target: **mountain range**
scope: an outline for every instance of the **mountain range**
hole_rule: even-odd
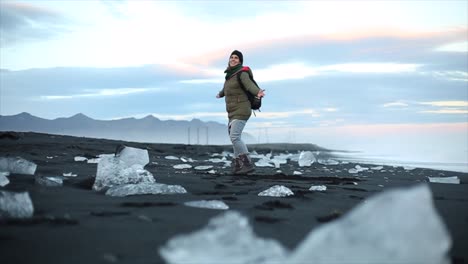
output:
[[[46,119],[34,116],[28,113],[24,112],[16,115],[6,116],[0,115],[0,131],[35,132],[86,137],[111,139],[129,141],[155,143],[205,144],[216,145],[221,145],[230,144],[227,126],[216,122],[204,122],[198,119],[194,119],[190,121],[162,120],[150,115],[140,119],[134,118],[126,118],[114,120],[97,120],[80,113],[67,118]],[[250,134],[244,133],[242,138],[248,143],[255,143],[255,139]]]

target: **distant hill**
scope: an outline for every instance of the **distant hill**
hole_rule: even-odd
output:
[[[140,119],[132,118],[127,118],[115,120],[96,120],[80,113],[67,118],[58,118],[53,120],[40,118],[24,112],[17,115],[5,116],[0,115],[0,131],[36,132],[54,134],[97,138],[101,138],[139,142],[158,143],[208,144],[215,145],[219,145],[230,144],[227,130],[227,126],[216,122],[206,122],[196,119],[189,121],[177,121],[171,120],[163,121],[151,115],[145,117]],[[243,139],[248,143],[255,143],[255,138],[248,134],[244,134]]]

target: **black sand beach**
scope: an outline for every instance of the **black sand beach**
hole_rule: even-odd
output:
[[[379,171],[368,170],[352,175],[347,171],[358,164],[325,165],[314,163],[309,167],[299,167],[296,161],[281,165],[281,173],[270,167],[258,167],[254,174],[246,176],[232,176],[229,168],[223,168],[223,163],[208,162],[212,154],[231,150],[231,146],[214,146],[140,143],[33,133],[0,133],[0,156],[19,156],[37,164],[35,175],[25,175],[13,174],[9,176],[10,183],[0,190],[19,192],[28,190],[34,206],[34,217],[25,220],[11,219],[0,220],[0,263],[165,263],[158,251],[170,238],[203,228],[212,217],[219,215],[223,211],[188,207],[183,202],[198,200],[222,200],[233,210],[240,212],[248,218],[257,236],[276,240],[289,249],[294,249],[312,229],[338,218],[372,195],[394,187],[411,186],[427,181],[427,177],[456,176],[461,179],[461,184],[444,184],[430,183],[435,205],[450,233],[453,243],[450,253],[452,263],[468,263],[468,174],[419,168],[408,170],[402,167],[383,166]],[[169,195],[140,195],[124,197],[111,197],[91,189],[96,175],[97,164],[73,160],[77,156],[95,158],[98,154],[112,154],[119,144],[148,150],[150,162],[145,168],[154,175],[156,182],[183,186],[189,193]],[[271,144],[267,145],[249,146],[251,150],[263,154],[295,153],[308,150],[324,150],[317,146],[309,144]],[[193,166],[213,165],[217,173],[213,174],[192,169],[177,170],[172,167],[183,162],[164,158],[169,155],[194,159]],[[46,187],[35,183],[35,176],[61,176],[69,171],[78,176],[67,178],[61,187]],[[258,193],[274,185],[285,185],[293,191],[295,195],[283,198],[258,196]],[[329,188],[324,192],[309,192],[310,186],[323,184]],[[293,171],[301,171],[303,175],[293,175]],[[372,167],[376,165],[359,164],[364,167]]]

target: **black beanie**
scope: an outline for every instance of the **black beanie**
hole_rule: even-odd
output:
[[[241,64],[243,64],[243,55],[240,51],[236,50],[234,50],[231,54],[231,56],[234,54],[238,56],[240,63]]]

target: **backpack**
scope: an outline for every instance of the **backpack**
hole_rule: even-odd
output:
[[[242,89],[243,89],[247,96],[251,104],[251,109],[260,111],[260,108],[262,103],[262,99],[257,97],[253,95],[249,92],[246,89],[240,78],[241,73],[243,72],[247,72],[251,81],[258,87],[258,85],[254,79],[251,73],[251,71],[249,71],[249,67],[243,67],[237,75],[237,79]]]

